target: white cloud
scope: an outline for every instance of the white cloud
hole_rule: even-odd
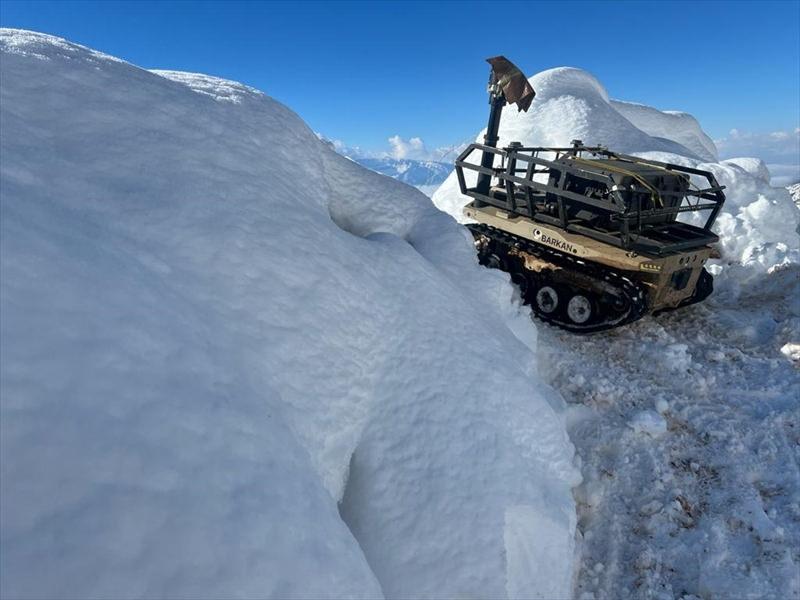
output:
[[[403,139],[399,135],[395,135],[387,139],[390,145],[390,149],[387,155],[392,158],[399,159],[405,159],[426,160],[430,159],[430,155],[422,139],[418,137],[413,137],[407,140]]]
[[[316,133],[317,137],[331,146],[339,153],[354,159],[369,158],[404,160],[414,160],[452,163],[461,151],[467,146],[469,142],[463,142],[449,146],[441,147],[434,149],[428,149],[423,139],[417,136],[405,139],[398,135],[388,137],[389,149],[374,151],[365,150],[357,146],[350,146],[340,140],[328,138],[322,134]]]
[[[800,128],[764,133],[745,132],[738,129],[731,129],[727,136],[721,139],[715,140],[721,158],[755,157],[762,159],[770,170],[772,185],[786,185],[800,181]]]
[[[388,157],[401,160],[406,159],[452,163],[458,154],[467,146],[469,142],[463,142],[449,146],[445,146],[429,150],[423,140],[419,137],[413,137],[407,140],[397,135],[389,137],[390,151],[381,153],[380,157]]]
[[[731,129],[726,138],[714,140],[721,158],[729,158],[747,156],[760,158],[766,162],[772,162],[788,164],[796,163],[800,157],[800,127],[792,130],[776,131],[765,133],[744,132],[737,129]]]

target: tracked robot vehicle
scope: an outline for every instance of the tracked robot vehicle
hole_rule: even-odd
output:
[[[455,167],[461,193],[474,199],[464,209],[482,265],[507,271],[538,318],[570,331],[588,333],[625,325],[651,313],[687,306],[704,300],[713,290],[713,278],[703,265],[717,254],[712,246],[719,238],[710,230],[725,200],[723,189],[710,172],[617,153],[602,147],[589,147],[576,140],[566,148],[526,147],[516,141],[497,149],[499,124],[503,106],[513,103],[522,111],[527,111],[536,94],[522,72],[503,56],[487,59],[492,66],[489,83],[490,114],[484,144],[471,144],[456,160]],[[678,219],[684,213],[702,213],[705,218],[704,225],[689,224]],[[464,171],[477,172],[477,185],[468,188]],[[469,159],[480,155],[480,163]]]

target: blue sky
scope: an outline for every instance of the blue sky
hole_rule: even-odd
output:
[[[556,2],[552,3],[476,2],[268,2],[0,2],[0,24],[56,34],[146,67],[204,72],[248,83],[289,105],[319,133],[368,149],[384,149],[390,136],[421,137],[430,148],[470,138],[485,122],[486,57],[504,53],[529,74],[560,65],[578,66],[595,74],[613,97],[693,113],[713,138],[726,137],[732,128],[747,135],[794,130],[800,120],[800,2]]]

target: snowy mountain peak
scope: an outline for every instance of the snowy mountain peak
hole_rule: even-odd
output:
[[[635,127],[649,136],[661,138],[668,144],[673,141],[681,146],[673,146],[672,150],[684,149],[684,153],[706,160],[717,160],[717,151],[712,139],[703,132],[697,120],[687,113],[674,111],[662,111],[640,104],[610,99],[606,89],[594,75],[582,69],[571,67],[559,67],[534,74],[529,80],[537,92],[536,103],[541,104],[555,99],[568,117],[585,111],[596,128],[602,120],[611,121],[623,129],[615,135],[608,127],[601,131],[594,131],[590,128],[582,128],[579,120],[571,123],[574,133],[559,137],[579,138],[588,144],[596,143],[610,147],[621,144],[631,148],[637,137],[631,127],[614,118],[614,113],[621,115]],[[572,97],[576,102],[569,103],[565,97]],[[631,151],[624,148],[617,148],[622,151]],[[614,111],[606,110],[606,105]]]
[[[579,68],[563,66],[550,69],[540,72],[530,77],[529,81],[536,92],[536,99],[540,102],[567,95],[579,96],[587,99],[595,96],[598,100],[608,103],[609,99],[607,91],[597,78],[589,72]]]

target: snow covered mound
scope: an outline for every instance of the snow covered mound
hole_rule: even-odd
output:
[[[739,167],[752,176],[768,184],[770,183],[771,176],[768,168],[764,161],[758,158],[748,157],[739,157],[723,160],[721,164],[728,165],[733,165]]]
[[[411,187],[364,169],[326,147],[293,112],[253,88],[207,76],[145,70],[58,38],[19,30],[1,30],[1,252],[0,585],[2,597],[457,597],[564,597],[570,594],[575,518],[571,489],[578,479],[557,396],[534,376],[535,329],[514,301],[506,276],[478,267],[468,234]]]
[[[678,142],[695,155],[706,161],[718,161],[717,149],[713,141],[702,129],[698,121],[691,115],[685,112],[669,111],[662,111],[642,104],[613,100],[610,103],[614,109],[641,130],[651,136],[668,139]]]
[[[580,139],[587,145],[603,145],[617,151],[712,171],[725,189],[727,200],[714,228],[721,234],[722,264],[748,265],[758,271],[782,264],[800,262],[797,231],[800,224],[800,213],[785,188],[770,187],[768,172],[761,161],[755,158],[740,158],[718,162],[716,148],[693,117],[685,113],[663,112],[651,107],[609,99],[603,85],[590,74],[579,69],[562,67],[542,72],[529,78],[537,94],[527,114],[509,108],[504,112],[499,134],[499,147],[515,140],[531,146],[568,146],[573,139]],[[470,199],[460,194],[456,177],[454,172],[433,195],[434,204],[462,221],[461,209]],[[466,173],[469,185],[474,185],[475,173]],[[475,139],[482,141],[483,131]]]
[[[697,156],[674,139],[655,138],[635,126],[619,112],[609,100],[606,90],[596,78],[587,72],[576,68],[561,67],[538,73],[529,79],[537,94],[533,104],[527,113],[512,109],[504,111],[500,131],[500,145],[510,141],[521,141],[524,145],[569,146],[573,139],[579,139],[588,145],[602,144],[627,153],[654,150]],[[476,138],[482,140],[483,132]],[[441,193],[447,193],[444,185]]]

